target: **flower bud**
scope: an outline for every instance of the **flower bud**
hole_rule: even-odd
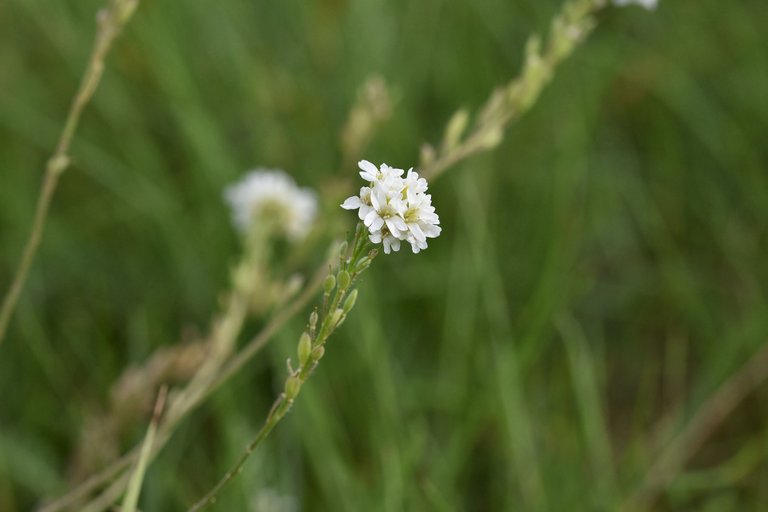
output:
[[[354,288],[349,294],[344,302],[342,310],[345,314],[349,312],[354,306],[357,299],[358,294],[358,290]]]
[[[318,346],[313,349],[311,353],[311,357],[314,362],[318,361],[323,357],[325,350],[323,346]]]
[[[493,128],[486,130],[483,134],[480,142],[485,149],[492,149],[499,145],[503,138],[503,130],[499,127],[493,127]]]
[[[435,150],[431,145],[427,144],[423,144],[420,149],[420,157],[422,166],[427,166],[432,163],[436,160],[436,154]]]
[[[325,294],[330,294],[333,290],[334,289],[336,284],[336,280],[334,276],[330,274],[325,278],[323,285],[324,290]]]
[[[339,322],[343,316],[344,312],[341,308],[337,308],[332,314],[330,322],[330,324],[332,328],[336,327]]]
[[[339,257],[342,262],[346,256],[346,255],[348,248],[348,242],[344,239],[339,246]]]
[[[355,268],[355,272],[359,273],[367,269],[371,262],[371,258],[369,256],[365,256],[359,260]]]
[[[318,321],[318,315],[316,310],[313,310],[309,318],[309,325],[311,329],[315,329]]]
[[[311,339],[308,333],[304,332],[301,336],[299,341],[298,348],[298,352],[299,364],[303,367],[309,359],[312,349],[312,344]]]
[[[295,375],[288,377],[285,383],[285,391],[286,399],[291,400],[295,398],[298,394],[300,390],[301,386],[301,381],[299,377]]]
[[[350,273],[345,270],[343,270],[338,273],[338,282],[340,289],[345,290],[349,286],[351,282],[351,278]]]
[[[442,147],[443,152],[449,151],[457,147],[469,121],[469,114],[464,108],[455,113],[450,120],[446,128],[443,140]]]

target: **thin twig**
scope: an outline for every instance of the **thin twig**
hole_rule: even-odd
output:
[[[160,389],[154,408],[152,417],[143,442],[141,448],[140,455],[135,468],[131,476],[127,491],[122,505],[121,512],[136,512],[140,492],[146,471],[150,458],[156,433],[164,406],[167,392],[167,386],[163,385]]]
[[[594,14],[606,5],[606,0],[567,0],[559,13],[554,17],[547,37],[543,44],[539,36],[533,36],[528,40],[523,68],[520,75],[504,86],[494,91],[477,114],[474,125],[467,135],[461,139],[469,120],[469,113],[463,110],[456,112],[445,128],[442,144],[436,149],[426,144],[422,150],[421,175],[431,181],[449,168],[476,153],[493,149],[502,141],[504,133],[510,122],[517,119],[532,107],[545,87],[551,80],[558,66],[573,53],[579,43],[584,41],[595,25]]]
[[[98,27],[91,55],[77,92],[73,99],[61,134],[54,153],[47,163],[30,233],[23,250],[21,259],[10,287],[4,298],[0,312],[0,345],[5,336],[14,310],[24,286],[32,263],[41,242],[46,219],[61,174],[68,168],[70,161],[69,149],[83,111],[92,97],[102,77],[105,59],[114,41],[130,18],[138,5],[138,0],[111,0],[107,7],[100,11],[97,20]]]
[[[650,509],[663,490],[672,482],[686,464],[747,395],[755,389],[768,378],[768,341],[748,361],[727,380],[720,387],[699,409],[686,426],[669,444],[648,470],[642,484],[623,504],[621,510],[628,512],[642,511]]]
[[[328,308],[323,308],[321,319],[311,315],[307,330],[299,340],[306,338],[307,345],[303,349],[301,340],[297,348],[299,368],[293,371],[289,361],[289,375],[285,382],[284,389],[274,402],[262,427],[240,456],[233,467],[207,493],[190,508],[187,512],[196,512],[215,502],[219,492],[241,472],[246,462],[255,450],[289,411],[304,384],[323,356],[325,343],[338,326],[342,324],[350,310],[354,307],[358,291],[351,288],[359,274],[367,269],[377,252],[367,250],[371,248],[366,231],[359,222],[350,257],[347,258],[346,249],[340,253],[340,269],[328,286],[328,279],[334,277],[332,271],[324,280],[325,291],[323,300],[326,304],[331,290],[335,292]],[[315,331],[319,320],[319,331]],[[368,261],[363,264],[363,258]]]
[[[267,436],[287,412],[293,404],[293,399],[288,400],[282,394],[274,404],[269,414],[267,419],[255,438],[241,455],[235,464],[208,493],[190,508],[188,512],[196,512],[213,503],[220,490],[232,480],[237,475],[241,473],[244,465],[247,460],[258,446]]]

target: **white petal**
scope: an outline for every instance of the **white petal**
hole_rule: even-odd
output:
[[[367,205],[363,204],[359,207],[358,214],[360,220],[364,220],[367,215],[374,210],[373,209],[373,208]]]
[[[418,223],[409,223],[408,227],[416,240],[422,241],[426,241],[426,236],[420,227]]]
[[[384,221],[380,216],[376,215],[373,218],[369,228],[371,232],[378,231],[379,231],[384,224]]]
[[[378,168],[372,163],[366,160],[362,160],[358,162],[358,165],[361,170],[360,174],[362,178],[368,181],[375,181],[379,173]]]
[[[346,199],[341,205],[342,208],[350,210],[360,208],[362,204],[358,196],[353,196]]]
[[[394,219],[399,218],[397,217],[388,217],[385,222],[390,232],[394,237],[398,238],[401,236],[400,231],[394,221]]]

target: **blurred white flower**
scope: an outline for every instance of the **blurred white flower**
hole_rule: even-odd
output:
[[[431,202],[431,195],[425,193],[428,187],[426,180],[418,175],[413,169],[409,169],[405,178],[401,177],[406,171],[383,164],[378,168],[370,162],[364,160],[358,163],[361,170],[360,176],[370,184],[360,189],[360,195],[347,198],[341,206],[345,209],[358,209],[358,215],[368,229],[370,240],[375,244],[381,243],[386,254],[400,249],[401,241],[407,241],[415,254],[427,247],[427,238],[436,238],[440,233],[439,219]]]
[[[297,512],[299,509],[299,503],[295,496],[282,494],[271,488],[264,488],[257,491],[251,499],[251,510],[254,512]]]
[[[613,0],[613,3],[618,6],[624,6],[632,4],[636,4],[641,6],[647,9],[656,9],[658,2],[658,0]]]
[[[281,170],[257,169],[245,175],[242,180],[226,188],[224,195],[232,210],[234,224],[240,231],[247,231],[253,223],[273,223],[288,239],[297,240],[304,238],[309,231],[317,211],[317,199],[315,193],[309,189],[299,188],[291,177]]]

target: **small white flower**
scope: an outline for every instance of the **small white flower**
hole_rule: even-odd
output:
[[[360,177],[369,182],[369,186],[361,188],[359,196],[353,196],[345,200],[341,207],[345,209],[358,209],[358,215],[368,229],[371,242],[382,245],[386,254],[400,249],[401,241],[407,241],[415,254],[427,247],[427,238],[436,238],[440,233],[439,219],[431,202],[431,195],[425,193],[428,187],[427,181],[410,168],[403,179],[405,171],[383,164],[378,168],[370,162],[364,160],[358,163],[361,170]]]
[[[370,197],[371,195],[371,187],[361,187],[359,196],[353,196],[347,199],[341,206],[346,209],[359,209],[358,214],[360,220],[364,220],[369,213],[373,210]]]
[[[656,8],[659,0],[613,0],[614,5],[621,6],[626,6],[632,4],[636,4],[641,6],[647,9],[652,10]]]
[[[317,212],[317,201],[315,193],[309,189],[299,188],[291,177],[281,170],[257,169],[245,175],[241,181],[226,188],[224,195],[232,210],[234,225],[242,231],[247,231],[253,223],[273,222],[282,231],[285,236],[295,241],[304,238],[310,229]]]

